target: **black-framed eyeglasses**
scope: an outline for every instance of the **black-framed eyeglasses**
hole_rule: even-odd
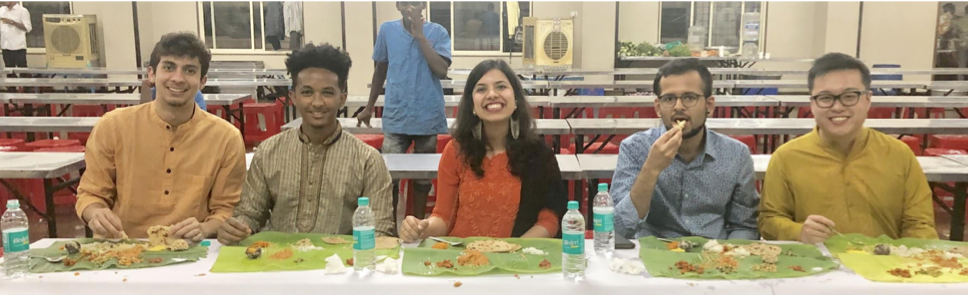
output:
[[[695,106],[698,102],[703,97],[699,95],[690,93],[686,93],[681,96],[669,95],[663,95],[658,98],[660,106],[667,109],[674,108],[677,102],[681,100],[682,103],[685,108],[689,108]]]
[[[866,94],[867,91],[850,91],[837,95],[827,94],[823,94],[815,95],[810,98],[816,102],[819,108],[829,108],[834,105],[835,101],[839,100],[843,106],[848,107],[856,105],[859,102],[862,95]]]

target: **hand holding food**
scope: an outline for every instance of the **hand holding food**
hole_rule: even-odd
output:
[[[801,230],[800,238],[801,242],[808,244],[815,244],[824,242],[832,233],[831,228],[835,226],[835,223],[827,218],[819,215],[809,215],[805,221]]]
[[[217,238],[220,243],[224,245],[233,245],[246,238],[252,234],[252,230],[246,225],[234,218],[227,218],[220,227],[218,231]]]

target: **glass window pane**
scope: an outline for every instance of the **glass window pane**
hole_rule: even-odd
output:
[[[741,22],[742,6],[742,2],[715,2],[713,8],[714,10],[713,25],[710,31],[712,35],[711,46],[716,46],[739,47],[739,33]]]
[[[29,11],[32,30],[26,36],[27,48],[45,48],[43,21],[43,14],[71,14],[70,2],[47,2],[25,1],[20,4]]]
[[[263,9],[265,17],[264,22],[266,38],[264,48],[267,50],[278,50],[289,51],[289,46],[288,37],[285,32],[284,13],[283,2],[279,1],[267,1],[263,3]]]
[[[661,22],[660,43],[667,43],[677,41],[685,43],[687,41],[688,29],[690,24],[691,10],[691,2],[661,2]]]
[[[708,43],[708,37],[711,30],[710,29],[709,19],[711,6],[711,2],[707,2],[695,2],[694,9],[695,11],[693,15],[693,24],[696,26],[702,26],[705,30],[706,36],[703,40],[704,43]]]
[[[748,12],[761,12],[761,2],[757,1],[747,1],[749,2],[745,2],[745,11]]]
[[[430,2],[429,9],[429,16],[431,21],[435,23],[439,24],[444,27],[451,36],[453,36],[451,22],[451,10],[450,2],[441,2]]]
[[[214,2],[215,24],[215,44],[218,49],[251,49],[252,47],[250,9],[248,2]]]
[[[500,2],[454,2],[454,31],[452,31],[454,43],[454,50],[475,51],[499,51],[501,39],[500,34],[501,18],[499,14],[500,10]]]

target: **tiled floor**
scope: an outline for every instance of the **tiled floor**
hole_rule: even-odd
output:
[[[76,215],[72,206],[59,206],[57,209],[58,231],[60,238],[72,238],[84,236],[84,225]],[[33,215],[30,220],[30,236],[32,242],[47,237],[47,227],[46,222]],[[943,239],[948,239],[950,228],[950,218],[946,213],[940,212],[936,212],[936,225],[939,235]],[[965,236],[968,236],[968,230],[965,230]]]

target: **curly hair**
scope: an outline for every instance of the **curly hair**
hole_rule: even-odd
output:
[[[288,57],[285,62],[287,70],[292,77],[293,83],[293,88],[295,88],[297,81],[297,75],[303,70],[309,68],[321,68],[334,73],[338,76],[338,83],[340,88],[343,92],[347,92],[347,80],[349,71],[352,65],[351,59],[348,53],[327,43],[322,44],[317,46],[311,43],[287,55]]]
[[[195,34],[188,32],[178,32],[164,35],[161,39],[155,46],[150,56],[149,64],[152,69],[157,69],[159,63],[163,56],[170,56],[194,58],[198,58],[201,68],[201,77],[205,77],[209,68],[212,56],[206,45]]]
[[[516,109],[511,116],[519,121],[520,130],[518,138],[514,139],[509,131],[507,137],[507,151],[509,159],[508,168],[513,175],[520,177],[527,167],[529,158],[538,151],[540,146],[544,145],[543,141],[536,135],[534,128],[534,121],[530,112],[530,107],[517,76],[507,63],[502,60],[485,60],[477,65],[470,73],[458,108],[456,127],[452,135],[455,141],[459,144],[461,157],[466,165],[479,177],[484,177],[482,162],[485,156],[487,147],[487,137],[482,130],[481,140],[473,137],[473,131],[481,121],[474,113],[473,90],[477,83],[487,72],[496,69],[502,72],[508,79],[515,95]]]

